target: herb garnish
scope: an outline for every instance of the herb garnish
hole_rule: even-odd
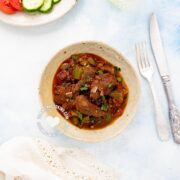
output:
[[[116,80],[120,82],[123,80],[119,77],[116,77]]]
[[[83,84],[82,86],[81,84],[80,90],[83,91],[88,90],[88,88],[89,88],[87,84]]]
[[[111,114],[107,114],[105,117],[105,121],[108,122],[109,122],[111,118]]]
[[[100,75],[104,74],[103,70],[98,70],[96,73]]]
[[[121,71],[121,68],[117,66],[115,66],[114,69],[115,72]]]
[[[102,96],[102,100],[105,101],[105,96]]]
[[[76,111],[79,119],[82,121],[83,119],[83,114],[82,114],[78,111]]]
[[[106,104],[102,104],[101,109],[103,111],[107,111],[108,109],[108,105]]]
[[[96,121],[96,118],[95,117],[91,117],[90,120],[93,125]]]
[[[72,57],[71,57],[73,61],[77,61],[77,60],[79,57],[79,55],[72,55]]]
[[[74,102],[74,99],[72,97],[68,100],[71,102]]]

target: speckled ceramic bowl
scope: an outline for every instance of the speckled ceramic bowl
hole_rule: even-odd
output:
[[[126,58],[122,56],[119,52],[107,45],[103,43],[90,41],[91,42],[82,42],[71,45],[61,50],[51,59],[49,63],[46,67],[42,75],[39,91],[40,98],[44,107],[50,104],[54,104],[53,100],[52,87],[53,79],[59,65],[73,54],[80,53],[92,53],[97,55],[103,58],[116,66],[121,67],[121,72],[124,79],[129,89],[129,96],[126,108],[122,116],[116,120],[111,124],[103,129],[93,130],[89,130],[81,129],[71,124],[66,120],[54,109],[48,110],[48,114],[52,116],[58,116],[60,119],[59,123],[57,127],[61,132],[70,137],[78,140],[91,142],[95,142],[109,139],[119,134],[132,120],[137,108],[139,102],[140,96],[140,83],[136,73],[134,69],[130,64]]]

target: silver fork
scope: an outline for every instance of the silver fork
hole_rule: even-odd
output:
[[[154,102],[156,119],[156,127],[159,137],[162,141],[167,141],[169,138],[169,130],[168,125],[165,117],[163,113],[158,99],[156,93],[152,80],[153,74],[153,68],[150,62],[149,63],[148,55],[147,51],[146,42],[141,42],[143,43],[136,44],[136,51],[137,59],[139,70],[142,76],[148,81],[151,88],[152,93]]]

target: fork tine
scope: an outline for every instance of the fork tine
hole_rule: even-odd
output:
[[[145,65],[143,50],[144,52],[143,47],[143,43],[142,41],[139,45],[139,50],[141,63],[142,65],[142,69],[146,67],[146,63]]]
[[[150,62],[149,62],[147,49],[146,42],[142,42],[136,45],[138,55],[137,60],[138,60],[141,67],[141,71],[142,70],[146,68],[150,68],[151,66]]]
[[[150,67],[150,63],[148,58],[147,49],[146,41],[142,43],[143,49],[142,54],[143,52],[144,62],[146,67]]]
[[[141,61],[140,52],[139,45],[137,44],[135,45],[136,49],[136,57],[138,64],[139,70],[142,71],[142,66]]]
[[[146,60],[147,62],[147,66],[149,66],[150,68],[151,64],[148,57],[148,53],[147,46],[147,42],[145,40],[144,44],[145,52],[144,50]]]

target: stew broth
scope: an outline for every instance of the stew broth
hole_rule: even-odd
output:
[[[54,77],[53,84],[53,93],[54,103],[62,107],[68,116],[68,121],[74,125],[80,128],[89,129],[96,129],[103,128],[112,123],[116,119],[122,115],[126,106],[128,97],[128,88],[122,76],[120,67],[115,66],[108,62],[102,58],[96,55],[87,53],[81,54],[75,54],[70,57],[63,62],[58,69]],[[65,117],[64,112],[59,111],[61,115]]]

